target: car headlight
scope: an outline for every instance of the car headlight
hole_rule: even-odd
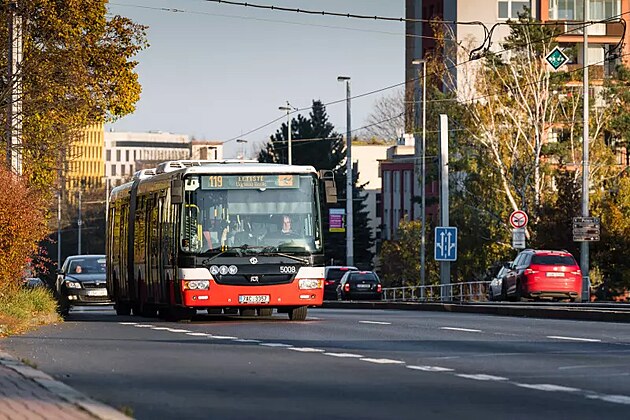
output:
[[[184,281],[183,284],[184,290],[208,290],[209,288],[209,281],[207,280],[195,280],[191,281]]]
[[[66,279],[65,284],[67,288],[79,289],[83,288],[82,287],[80,282],[71,281],[67,280]]]
[[[323,280],[321,279],[300,279],[299,282],[299,289],[303,290],[307,290],[318,289],[323,287]]]

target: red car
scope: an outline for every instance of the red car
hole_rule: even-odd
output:
[[[563,251],[535,250],[527,249],[520,252],[510,267],[510,271],[503,279],[501,296],[518,301],[522,298],[539,299],[568,300],[576,302],[581,300],[582,280],[582,274],[576,260],[569,252]]]

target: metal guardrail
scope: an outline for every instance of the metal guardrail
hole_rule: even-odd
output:
[[[452,283],[447,285],[409,286],[390,288],[383,288],[383,301],[395,302],[399,301],[414,302],[440,302],[444,301],[453,302],[478,302],[487,301],[488,293],[489,281],[477,281],[471,282]]]

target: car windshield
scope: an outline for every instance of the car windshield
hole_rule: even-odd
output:
[[[185,194],[180,241],[181,248],[184,252],[217,254],[232,249],[241,253],[262,253],[269,252],[310,253],[321,252],[322,244],[319,215],[319,205],[316,188],[316,179],[311,175],[196,175],[185,178]]]
[[[343,276],[345,274],[350,270],[348,269],[329,269],[326,275],[326,279],[329,280],[340,280]]]
[[[83,257],[81,258],[74,258],[70,260],[66,271],[69,274],[75,275],[94,274],[104,274],[106,271],[106,261],[104,257]]]
[[[377,280],[376,276],[372,273],[354,273],[349,275],[349,280],[354,281],[377,281]]]
[[[572,256],[563,255],[533,255],[531,263],[533,265],[552,265],[573,266],[577,264]]]

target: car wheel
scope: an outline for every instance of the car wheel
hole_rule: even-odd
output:
[[[60,305],[59,308],[59,314],[64,317],[68,315],[69,314],[70,306],[68,305]]]
[[[122,316],[127,316],[131,315],[131,309],[130,305],[119,303],[118,303],[114,305],[114,309],[115,309],[117,315]]]
[[[289,310],[288,316],[289,314],[289,319],[293,321],[302,321],[306,320],[308,307],[306,306],[303,306],[295,308]]]
[[[522,299],[522,295],[523,295],[522,291],[522,287],[521,282],[517,280],[515,294],[515,300],[516,302],[520,302]]]

